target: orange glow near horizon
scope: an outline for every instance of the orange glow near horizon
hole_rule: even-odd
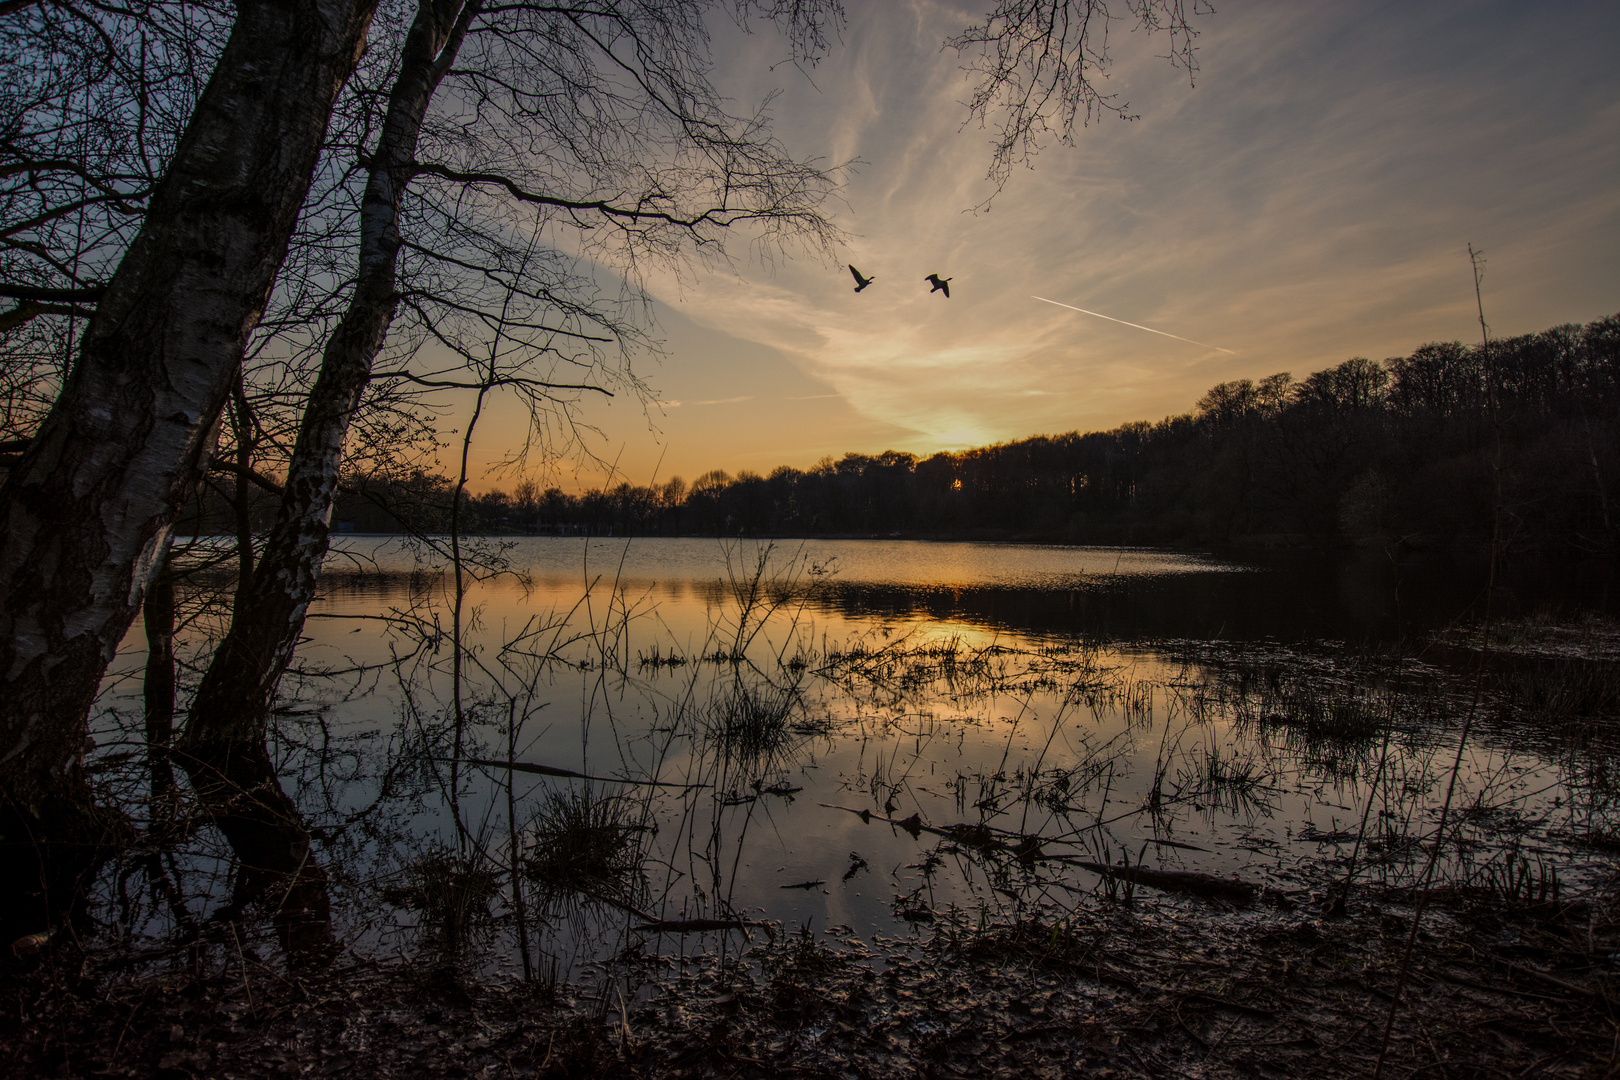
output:
[[[654,267],[641,282],[652,296],[665,359],[636,361],[655,399],[587,402],[583,455],[530,468],[535,479],[573,491],[624,481],[642,485],[719,470],[811,469],[820,458],[898,450],[922,456],[1045,434],[1100,430],[1187,412],[1214,383],[1289,371],[1296,379],[1354,356],[1403,356],[1427,341],[1472,339],[1477,330],[1467,244],[1489,253],[1484,303],[1494,333],[1505,336],[1600,318],[1620,308],[1620,214],[1611,149],[1620,141],[1620,79],[1603,43],[1620,35],[1620,9],[1596,5],[1579,12],[1485,4],[1385,10],[1371,22],[1356,8],[1254,6],[1201,19],[1197,86],[1157,57],[1155,43],[1134,33],[1118,43],[1110,85],[1141,119],[1080,129],[1074,147],[1050,145],[989,204],[986,138],[962,124],[963,72],[937,48],[962,18],[955,6],[923,0],[907,5],[852,5],[846,34],[808,81],[781,64],[778,39],[715,28],[722,89],[743,104],[782,88],[772,107],[779,136],[797,155],[835,162],[862,159],[832,210],[848,241],[833,253],[786,252],[781,258],[676,275]],[[473,444],[473,489],[515,486],[516,477],[488,473],[521,439],[523,415],[496,406]],[[948,300],[922,279],[934,272],[953,279]],[[850,262],[875,281],[858,295],[851,289]]]

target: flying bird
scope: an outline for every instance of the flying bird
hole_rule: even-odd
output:
[[[928,276],[924,279],[932,283],[930,294],[935,291],[943,291],[947,300],[950,295],[948,283],[952,278],[942,278],[935,273]]]
[[[863,277],[859,270],[850,264],[848,268],[853,276],[857,284],[853,291],[859,293],[865,288],[873,282],[876,278]]]

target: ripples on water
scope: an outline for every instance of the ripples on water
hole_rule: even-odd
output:
[[[1466,610],[1467,586],[1448,593],[1433,577],[1317,566],[1280,572],[1197,556],[1143,550],[891,541],[787,543],[529,538],[479,546],[495,568],[477,571],[462,603],[458,733],[452,586],[440,559],[419,546],[352,538],[334,553],[283,701],[274,749],[287,785],[324,841],[347,937],[366,946],[423,947],[447,932],[491,965],[517,962],[516,868],[533,966],[563,976],[606,958],[733,949],[749,935],[844,925],[865,936],[912,932],[943,919],[989,920],[1121,899],[1118,886],[1079,864],[1118,863],[1239,877],[1297,903],[1355,861],[1360,879],[1399,886],[1419,874],[1471,685],[1427,645],[1434,627]],[[1547,885],[1556,866],[1567,881],[1591,864],[1585,843],[1617,836],[1601,738],[1581,746],[1492,703],[1466,753],[1455,802],[1463,831],[1442,867],[1448,881],[1502,889]],[[139,681],[110,676],[99,733],[110,778],[139,732]],[[229,891],[205,831],[184,861],[183,888],[198,915]],[[138,673],[144,656],[137,626],[118,668]],[[207,616],[192,626],[191,655],[206,655]],[[125,921],[158,932],[157,909]]]

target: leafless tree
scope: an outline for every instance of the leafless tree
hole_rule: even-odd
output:
[[[94,302],[63,388],[7,478],[0,500],[0,667],[5,681],[0,700],[0,882],[0,931],[35,929],[70,903],[84,874],[96,865],[116,824],[92,805],[82,774],[86,717],[103,673],[139,608],[150,575],[166,551],[174,516],[198,480],[212,449],[217,418],[238,370],[244,346],[265,304],[308,188],[333,101],[356,63],[372,12],[370,0],[241,1],[218,63],[150,193],[128,249],[110,254],[103,265],[117,267],[104,281],[72,265],[60,267],[73,309]],[[58,5],[43,2],[1,14],[7,31]],[[29,115],[48,128],[50,107]],[[35,38],[6,34],[25,51]]]
[[[799,57],[819,53],[841,14],[837,0],[678,0],[554,5],[493,0],[401,0],[376,12],[377,0],[243,0],[229,9],[153,1],[79,9],[62,0],[9,0],[0,12],[21,71],[0,118],[18,116],[16,170],[0,176],[0,284],[9,333],[0,352],[20,358],[14,392],[0,543],[0,783],[7,793],[1,922],[12,929],[40,923],[94,864],[110,819],[91,806],[80,770],[86,716],[101,676],[164,554],[176,512],[211,465],[234,475],[240,507],[247,482],[280,488],[279,522],[255,557],[239,512],[241,578],[233,626],[194,702],[182,755],[226,832],[242,826],[242,849],[284,847],[267,873],[296,885],[311,856],[294,812],[262,759],[265,714],[302,622],[326,545],[326,520],[352,425],[374,415],[398,434],[426,395],[489,382],[460,370],[480,356],[497,318],[509,342],[495,379],[528,401],[540,435],[569,432],[577,396],[640,387],[630,359],[639,345],[637,270],[649,258],[687,268],[733,257],[723,239],[744,231],[766,251],[790,238],[825,245],[833,235],[819,208],[831,180],[825,168],[793,159],[772,137],[766,112],[733,117],[710,84],[705,17],[718,10],[784,27]],[[1000,180],[1052,130],[1067,139],[1079,115],[1114,106],[1088,80],[1106,64],[1107,10],[1099,0],[1009,0],[950,44],[981,55],[972,115],[1002,128],[991,171]],[[1139,25],[1170,30],[1173,55],[1191,66],[1191,35],[1180,0],[1127,0]],[[316,878],[283,931],[302,918],[320,947],[323,893]],[[94,106],[105,85],[124,86],[121,110]],[[214,453],[228,400],[227,461]],[[360,79],[343,94],[372,33]],[[28,87],[67,89],[34,101]],[[74,53],[75,34],[99,48]]]
[[[178,751],[198,794],[251,872],[240,876],[239,901],[273,887],[284,944],[294,953],[317,955],[328,945],[324,880],[292,801],[282,791],[264,746],[277,685],[292,657],[327,549],[329,518],[349,429],[375,380],[384,394],[476,387],[479,397],[501,387],[522,395],[543,438],[582,393],[641,388],[627,364],[612,361],[640,338],[636,324],[599,296],[601,267],[619,272],[623,290],[634,291],[636,262],[649,257],[679,264],[724,248],[725,233],[746,222],[767,242],[792,236],[825,246],[833,231],[819,208],[834,180],[815,165],[792,160],[772,138],[763,116],[731,117],[708,82],[704,2],[543,5],[424,0],[405,35],[376,136],[354,155],[366,181],[357,211],[359,248],[346,308],[327,341],[287,467],[279,515],[256,565],[245,564],[231,625],[197,691]],[[393,359],[373,370],[386,345]]]

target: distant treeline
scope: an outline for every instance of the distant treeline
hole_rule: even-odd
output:
[[[572,495],[526,481],[515,489],[464,498],[460,526],[465,532],[570,533],[626,535],[856,535],[1040,539],[1083,543],[1214,544],[1229,542],[1338,543],[1401,539],[1417,545],[1488,540],[1499,482],[1504,537],[1513,547],[1614,552],[1620,507],[1620,323],[1620,315],[1481,345],[1437,342],[1381,363],[1357,357],[1297,381],[1288,373],[1216,384],[1185,414],[1098,432],[1044,436],[923,458],[900,452],[826,458],[808,471],[782,466],[769,473],[710,471],[688,484],[677,478],[657,487],[623,484]],[[406,479],[358,481],[336,504],[336,528],[361,532],[448,528],[451,481],[418,472]]]

